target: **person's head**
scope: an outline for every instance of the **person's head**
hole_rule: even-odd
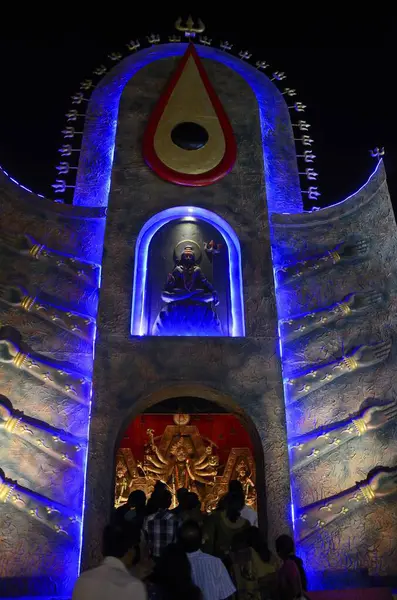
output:
[[[145,507],[146,503],[146,496],[143,490],[134,490],[129,496],[127,503],[129,508],[134,508],[138,511],[142,511]]]
[[[183,503],[183,500],[185,496],[189,493],[187,488],[179,488],[176,493],[176,497],[179,505],[180,504]]]
[[[158,510],[164,510],[169,509],[172,503],[172,496],[171,492],[167,489],[164,489],[159,495],[157,500],[157,504]]]
[[[236,522],[239,517],[244,506],[244,494],[239,492],[228,492],[225,502],[225,510],[227,518],[232,522]]]
[[[248,543],[247,534],[247,530],[245,529],[237,532],[233,537],[231,548],[233,552],[237,552],[240,550],[250,547],[250,544]]]
[[[178,507],[179,511],[183,513],[184,512],[189,510],[192,508],[191,493],[187,490],[180,498]]]
[[[166,484],[160,480],[156,480],[152,494],[152,495],[155,494],[160,493],[164,490],[167,489],[166,486]]]
[[[186,496],[185,505],[186,503],[186,509],[189,510],[196,509],[194,508],[200,507],[200,502],[199,498],[197,494],[193,492],[189,492]]]
[[[295,550],[294,546],[294,542],[292,538],[287,534],[283,534],[278,537],[275,544],[277,553],[281,559],[286,560],[289,556],[293,555]]]
[[[229,483],[229,492],[234,493],[239,493],[244,494],[242,483],[238,480],[231,480]]]
[[[193,520],[189,519],[182,524],[179,530],[178,535],[178,539],[184,551],[188,553],[194,552],[200,549],[202,542],[202,532],[201,528],[197,522]]]
[[[102,549],[103,557],[114,557],[119,559],[128,567],[132,566],[136,553],[135,546],[139,545],[140,535],[137,530],[117,525],[109,525],[105,527],[103,534]]]
[[[186,553],[180,545],[176,544],[169,544],[163,551],[159,560],[156,564],[151,579],[161,588],[164,597],[174,600],[185,600],[187,597],[190,600],[200,600],[201,596],[200,590],[194,585],[192,580],[190,563]]]
[[[264,562],[269,562],[271,558],[271,554],[268,547],[266,540],[260,531],[257,527],[252,526],[247,529],[245,533],[248,546],[254,549]]]
[[[296,556],[295,555],[295,551],[294,542],[292,538],[287,534],[283,534],[277,538],[275,544],[277,553],[281,559],[285,561],[288,559],[290,559],[294,561],[299,571],[300,576],[303,590],[307,590],[307,586],[308,582],[302,559]]]
[[[228,494],[224,494],[219,500],[216,507],[216,511],[223,511],[226,509],[226,505],[227,499]]]
[[[146,514],[154,514],[159,508],[158,504],[163,492],[167,489],[165,484],[161,481],[157,480],[155,484],[153,491],[147,503],[146,508]]]

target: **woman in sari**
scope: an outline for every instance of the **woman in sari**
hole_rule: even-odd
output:
[[[273,564],[270,563],[271,556],[266,544],[257,527],[251,527],[236,535],[233,540],[232,551],[230,555],[231,563],[231,571],[237,590],[237,600],[269,600],[275,598],[276,584],[276,570]]]

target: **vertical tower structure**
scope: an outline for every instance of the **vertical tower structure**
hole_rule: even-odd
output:
[[[264,63],[249,64],[246,51],[233,56],[226,41],[219,50],[190,22],[180,27],[187,35],[162,44],[157,36],[148,36],[149,48],[130,42],[131,55],[121,60],[98,82],[89,100],[79,160],[73,206],[59,205],[31,196],[1,176],[0,215],[1,272],[0,295],[0,419],[0,529],[5,550],[0,572],[0,596],[68,597],[82,560],[85,567],[99,562],[101,530],[108,520],[113,503],[115,448],[128,423],[140,413],[162,401],[177,397],[211,400],[238,417],[250,433],[255,451],[259,523],[271,543],[279,533],[293,532],[316,586],[336,586],[340,572],[368,570],[368,575],[394,576],[396,560],[396,409],[393,389],[396,263],[396,228],[382,163],[364,187],[343,203],[312,213],[303,212],[293,130],[285,97],[263,71]],[[373,223],[382,219],[383,231],[375,234]]]

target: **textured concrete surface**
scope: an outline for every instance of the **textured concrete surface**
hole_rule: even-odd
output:
[[[137,414],[139,399],[146,398],[149,403],[153,391],[184,383],[189,396],[189,384],[199,384],[204,394],[209,388],[227,397],[229,408],[250,422],[257,449],[257,458],[263,469],[257,469],[259,499],[264,527],[269,525],[269,539],[289,528],[289,482],[282,386],[277,354],[276,321],[269,233],[267,219],[260,121],[257,103],[254,93],[242,78],[220,63],[204,60],[209,76],[231,120],[238,145],[238,159],[232,172],[216,184],[202,188],[188,188],[173,185],[157,177],[143,162],[141,142],[148,117],[178,59],[173,58],[150,64],[137,73],[124,89],[119,110],[115,152],[108,209],[95,367],[95,390],[88,483],[85,560],[88,565],[97,561],[101,526],[106,522],[111,503],[113,482],[108,475],[113,469],[115,443],[126,420]],[[232,226],[240,241],[242,253],[247,339],[157,338],[132,339],[129,334],[135,241],[143,224],[157,212],[178,205],[195,205],[214,211]]]
[[[0,503],[0,536],[1,540],[0,577],[0,596],[17,595],[24,596],[65,593],[70,590],[77,572],[79,553],[79,539],[64,538],[7,503]],[[25,233],[54,250],[67,253],[97,263],[101,263],[104,226],[104,210],[59,205],[27,193],[0,174],[0,236]],[[81,511],[84,476],[83,470],[75,468],[37,449],[26,441],[3,430],[0,422],[0,467],[6,476],[31,490],[68,507],[78,515]],[[65,430],[85,441],[87,437],[88,408],[80,405],[31,376],[7,364],[0,363],[0,393],[8,398],[14,409],[41,421],[44,428],[48,425]],[[38,293],[49,295],[60,308],[69,308],[95,316],[97,300],[95,291],[41,261],[7,252],[2,248],[0,252],[0,285],[24,285],[34,297]],[[34,315],[0,302],[0,317],[1,333],[6,335],[7,329],[20,334],[23,350],[40,354],[50,360],[64,360],[89,373],[92,368],[92,345]]]
[[[289,372],[307,370],[320,363],[331,362],[359,345],[390,339],[394,342],[390,355],[384,363],[346,375],[303,398],[287,410],[289,435],[294,436],[341,421],[356,413],[368,402],[394,400],[396,396],[397,355],[395,346],[397,305],[396,295],[397,279],[397,228],[387,187],[384,169],[382,163],[365,186],[344,202],[320,211],[298,215],[273,215],[275,261],[279,264],[305,257],[320,255],[345,241],[364,239],[371,243],[368,259],[356,264],[337,265],[332,269],[282,288],[278,288],[278,307],[281,318],[325,307],[341,300],[350,293],[377,290],[383,293],[384,302],[364,315],[347,319],[292,344],[284,353],[284,369]],[[397,575],[397,522],[396,499],[396,494],[350,513],[309,538],[300,547],[311,570],[356,569],[368,568],[370,574]],[[340,492],[365,479],[371,470],[378,466],[397,467],[397,424],[395,420],[382,428],[356,438],[295,474],[293,484],[297,506],[302,507]]]

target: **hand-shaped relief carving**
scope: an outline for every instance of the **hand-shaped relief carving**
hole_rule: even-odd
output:
[[[369,345],[363,345],[332,363],[326,364],[321,364],[305,373],[299,374],[291,378],[285,378],[284,381],[287,391],[286,403],[289,404],[304,397],[314,390],[317,390],[341,376],[357,370],[373,366],[385,360],[388,356],[390,352],[392,344],[391,340]]]
[[[369,252],[370,246],[368,240],[361,240],[356,242],[348,242],[341,244],[334,249],[322,255],[282,266],[276,269],[276,277],[279,285],[286,285],[300,279],[332,268],[336,265],[342,265],[351,263],[366,258]]]
[[[41,301],[39,297],[33,297],[21,286],[11,286],[0,284],[0,301],[10,306],[16,307],[20,309],[35,315],[87,341],[94,340],[96,324],[94,319],[88,316],[69,310],[63,310],[49,303]]]
[[[75,437],[61,430],[52,427],[46,423],[35,420],[26,416],[22,413],[14,410],[7,398],[0,396],[0,434],[2,431],[6,434],[18,436],[37,448],[53,457],[66,463],[81,468],[83,460],[83,456],[86,445],[85,441]]]
[[[370,431],[376,430],[388,425],[393,420],[397,417],[397,403],[393,401],[381,404],[375,404],[363,409],[355,416],[348,420],[325,427],[320,430],[313,431],[301,436],[291,439],[289,445],[290,458],[292,471],[296,471],[305,467],[314,460],[322,458],[335,450],[345,443],[356,437],[361,436]]]
[[[16,482],[6,478],[0,468],[0,502],[11,505],[59,534],[74,538],[77,542],[80,528],[80,519],[71,511],[62,505],[21,486]]]
[[[14,368],[22,370],[48,385],[58,390],[67,396],[82,404],[88,404],[91,396],[91,381],[86,375],[80,374],[71,370],[69,366],[63,366],[61,362],[56,365],[41,355],[32,355],[21,351],[17,344],[9,339],[0,339],[0,362]]]
[[[27,234],[18,235],[10,234],[3,232],[0,238],[0,245],[4,246],[8,249],[22,256],[46,262],[47,263],[69,273],[93,287],[99,287],[100,272],[101,268],[100,265],[83,261],[72,256],[64,254],[48,248],[45,245],[38,242],[31,236]]]
[[[323,500],[314,504],[299,509],[296,516],[295,525],[295,532],[300,540],[304,539],[317,531],[322,529],[332,522],[349,514],[361,507],[391,496],[397,494],[397,466],[392,469],[381,467],[368,476],[367,480],[357,483],[354,487],[344,491],[337,495]]]
[[[319,310],[309,312],[305,314],[293,316],[279,321],[281,338],[286,342],[290,342],[307,335],[320,328],[328,326],[335,322],[355,316],[362,315],[380,306],[383,300],[383,295],[379,292],[373,290],[368,292],[352,293],[347,296],[337,303]]]

